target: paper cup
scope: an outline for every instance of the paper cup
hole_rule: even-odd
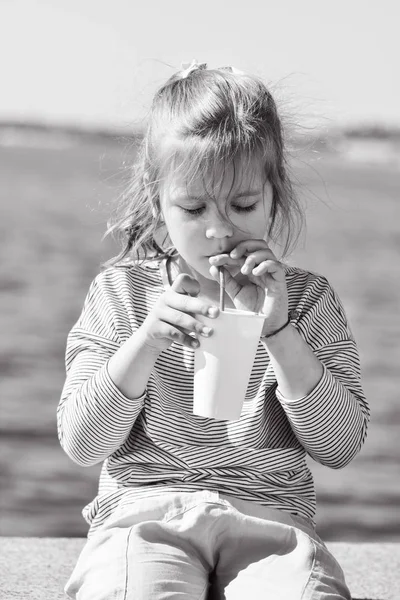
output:
[[[215,320],[196,316],[213,329],[213,334],[208,338],[201,337],[199,348],[195,350],[195,366],[193,411],[195,415],[222,420],[236,421],[240,418],[245,396],[265,318],[264,316],[249,312],[230,309],[225,309]]]

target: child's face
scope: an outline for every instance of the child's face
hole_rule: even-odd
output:
[[[228,253],[241,241],[251,239],[266,239],[272,204],[272,188],[265,176],[261,162],[254,160],[250,167],[241,169],[236,165],[223,171],[217,165],[209,178],[199,177],[188,184],[177,171],[166,177],[160,190],[161,210],[171,242],[185,262],[199,274],[208,279],[213,279],[209,273],[209,257],[217,254]]]

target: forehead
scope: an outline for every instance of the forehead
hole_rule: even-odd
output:
[[[242,161],[238,160],[227,164],[217,164],[205,169],[200,167],[193,173],[188,176],[183,169],[174,169],[164,178],[163,189],[171,199],[183,195],[194,197],[225,198],[249,191],[262,191],[267,179],[264,166],[261,160],[253,159],[254,160]]]

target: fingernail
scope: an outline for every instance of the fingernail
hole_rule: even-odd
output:
[[[209,327],[203,327],[201,331],[202,335],[207,336],[209,336],[212,331],[213,330]]]
[[[194,340],[191,342],[191,346],[194,348],[197,348],[199,346],[199,342],[198,340]]]
[[[218,314],[219,310],[218,308],[213,306],[208,309],[208,316],[212,317],[216,317]]]

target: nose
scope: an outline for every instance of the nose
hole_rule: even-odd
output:
[[[218,212],[215,214],[208,220],[206,228],[206,237],[209,239],[213,238],[217,239],[221,239],[227,237],[233,237],[233,227],[231,223]]]

